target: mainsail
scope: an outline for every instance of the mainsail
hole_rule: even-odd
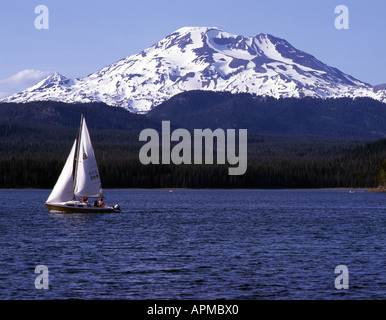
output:
[[[69,155],[64,166],[60,175],[50,195],[47,200],[47,203],[64,202],[72,200],[74,195],[73,169],[75,152],[77,140],[75,140]]]
[[[102,197],[103,193],[97,164],[94,153],[89,134],[88,129],[84,117],[82,116],[81,130],[77,156],[77,161],[75,179],[75,192],[74,192],[76,196],[97,197]]]

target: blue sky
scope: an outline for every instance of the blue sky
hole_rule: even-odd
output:
[[[251,36],[261,33],[266,33],[285,39],[297,48],[313,55],[323,62],[372,85],[386,83],[386,0],[361,1],[353,0],[340,1],[332,0],[192,0],[141,0],[137,1],[99,0],[13,0],[0,2],[0,96],[22,90],[38,81],[48,74],[56,71],[70,78],[85,76],[125,57],[140,52],[182,26],[211,26],[220,27],[229,32],[246,36]],[[335,7],[342,4],[349,8],[349,30],[337,30],[333,22],[338,15],[334,13]],[[35,7],[42,4],[49,8],[49,30],[37,30],[34,24],[36,16]]]

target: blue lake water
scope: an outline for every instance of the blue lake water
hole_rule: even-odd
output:
[[[51,190],[0,190],[0,299],[239,299],[384,299],[386,295],[386,252],[385,248],[386,194],[358,191],[355,195],[343,190],[175,190],[105,190],[107,204],[120,203],[122,213],[106,214],[69,214],[49,213],[44,204]],[[348,269],[349,289],[336,290],[334,269],[339,265],[345,265]],[[46,265],[49,272],[49,289],[36,289],[34,283],[37,276],[34,272],[37,265]]]

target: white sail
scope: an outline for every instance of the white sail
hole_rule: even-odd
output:
[[[49,203],[64,202],[72,200],[74,196],[73,170],[74,159],[77,139],[75,141],[69,155],[64,166],[60,175],[51,193],[46,202]]]
[[[83,118],[81,129],[80,139],[79,144],[78,151],[77,168],[75,186],[75,196],[96,197],[102,197],[103,195],[99,173],[94,153],[85,119]]]

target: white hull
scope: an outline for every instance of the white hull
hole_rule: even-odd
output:
[[[120,212],[120,211],[119,207],[104,206],[102,207],[95,207],[90,204],[83,203],[79,201],[67,201],[69,202],[51,203],[46,203],[47,208],[52,212],[56,212],[77,213],[113,213]]]

